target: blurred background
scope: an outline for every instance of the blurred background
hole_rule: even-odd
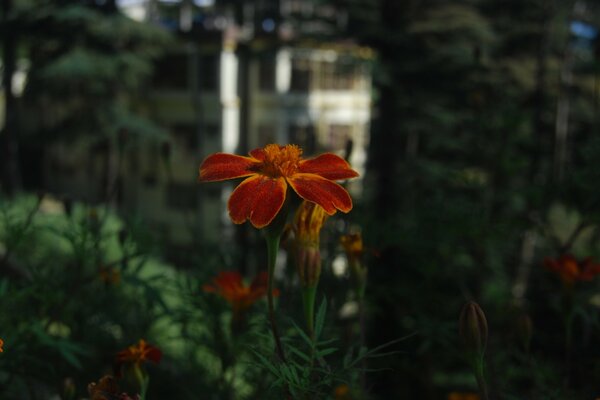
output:
[[[490,389],[497,399],[590,399],[600,395],[600,294],[598,280],[569,283],[543,266],[543,260],[566,254],[600,261],[600,6],[592,0],[142,0],[1,0],[0,174],[0,336],[5,343],[0,359],[0,399],[72,399],[87,396],[86,385],[110,370],[116,352],[145,337],[165,353],[159,366],[150,366],[150,399],[265,399],[270,382],[241,347],[256,337],[224,337],[221,318],[227,319],[227,306],[200,289],[220,270],[237,270],[250,279],[266,267],[262,236],[251,227],[231,225],[225,204],[235,184],[198,184],[198,166],[209,153],[221,152],[242,154],[270,143],[301,145],[305,157],[331,151],[347,159],[362,176],[345,184],[355,200],[353,212],[331,219],[322,239],[324,264],[320,295],[328,297],[328,327],[346,350],[360,340],[356,300],[348,288],[348,264],[337,238],[344,233],[362,233],[369,272],[363,342],[370,348],[410,335],[393,346],[394,354],[371,360],[365,379],[349,374],[346,382],[357,390],[342,398],[327,388],[335,399],[460,399],[477,390],[458,337],[458,314],[466,300],[476,300],[487,314],[490,336],[486,355]],[[293,271],[283,249],[277,274],[281,306],[301,317]],[[247,335],[263,331],[266,325],[257,311]],[[245,361],[233,372],[235,353]]]

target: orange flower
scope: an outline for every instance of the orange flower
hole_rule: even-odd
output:
[[[118,285],[121,279],[121,275],[119,270],[113,267],[109,267],[101,266],[98,271],[99,279],[107,285]]]
[[[1,338],[0,340],[0,352],[3,352],[3,346],[4,342]]]
[[[362,237],[359,233],[350,234],[344,235],[340,238],[340,242],[346,253],[349,259],[359,259],[363,256],[364,249]]]
[[[571,254],[560,255],[558,259],[545,258],[543,262],[545,267],[549,270],[557,274],[566,286],[572,286],[575,282],[582,281],[591,281],[594,277],[596,275],[600,274],[600,264],[595,264],[590,257],[584,259],[579,261]]]
[[[359,233],[350,234],[344,235],[340,238],[340,242],[345,251],[349,266],[350,273],[350,277],[357,295],[360,299],[364,296],[367,280],[368,270],[363,261],[363,255],[365,251],[361,234]]]
[[[140,396],[131,397],[125,393],[120,393],[119,387],[114,377],[107,375],[100,379],[97,384],[93,382],[88,385],[88,392],[90,396],[90,400],[138,400]]]
[[[233,308],[234,315],[238,315],[252,306],[254,303],[267,294],[267,280],[268,276],[266,272],[262,272],[257,275],[250,286],[245,285],[242,277],[240,273],[231,271],[221,272],[213,280],[213,284],[207,284],[203,286],[203,291],[211,293],[215,293],[227,301]],[[278,291],[273,291],[273,295],[278,295]]]
[[[216,153],[207,157],[200,167],[199,180],[204,182],[219,181],[237,178],[246,178],[233,192],[228,202],[229,215],[234,223],[240,224],[248,220],[257,228],[262,228],[270,224],[281,209],[285,201],[288,184],[302,199],[319,204],[331,216],[338,210],[347,213],[352,209],[352,200],[346,189],[332,181],[352,178],[359,176],[345,160],[336,155],[328,153],[309,159],[301,158],[302,150],[296,145],[281,146],[269,143],[265,148],[252,150],[249,157],[222,153]]]
[[[139,367],[140,364],[149,361],[156,363],[160,362],[162,355],[161,350],[154,346],[147,343],[144,339],[140,339],[137,345],[133,345],[122,351],[117,354],[117,362],[119,365],[126,364],[133,364]]]
[[[336,386],[334,390],[334,400],[350,400],[351,398],[350,389],[348,385],[344,384],[339,384],[341,385]]]

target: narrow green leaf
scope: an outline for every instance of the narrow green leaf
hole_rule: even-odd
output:
[[[320,336],[322,332],[324,325],[326,315],[327,307],[327,301],[325,297],[324,296],[323,300],[320,305],[316,316],[315,327],[315,340],[317,340]]]

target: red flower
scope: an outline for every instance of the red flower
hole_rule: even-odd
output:
[[[147,343],[144,339],[140,339],[138,343],[135,345],[130,346],[117,354],[117,362],[119,365],[126,364],[134,364],[137,366],[148,361],[151,361],[155,363],[159,363],[162,357],[162,353],[161,350],[154,346]]]
[[[221,272],[213,280],[213,284],[207,284],[203,286],[203,291],[211,293],[215,293],[227,301],[233,308],[234,316],[242,312],[251,307],[254,303],[267,294],[267,273],[263,271],[256,276],[250,286],[245,285],[242,277],[240,273],[232,271]],[[278,295],[278,291],[273,291],[273,295]]]
[[[248,220],[257,228],[262,228],[270,224],[284,204],[288,185],[303,199],[319,204],[331,216],[338,210],[347,213],[352,209],[352,200],[345,188],[332,181],[352,178],[359,176],[345,160],[336,155],[328,153],[309,159],[301,159],[302,150],[296,145],[281,146],[274,144],[270,144],[261,149],[256,149],[250,152],[249,157],[222,153],[213,154],[207,157],[200,167],[199,180],[207,182],[225,180],[244,177],[246,178],[233,192],[228,202],[229,215],[234,223],[240,224]]]
[[[545,267],[558,275],[565,285],[570,286],[579,281],[591,281],[594,277],[596,275],[600,274],[600,264],[595,264],[590,257],[584,259],[579,261],[571,254],[560,255],[558,259],[545,258],[543,262]]]
[[[130,396],[125,393],[121,393],[114,377],[107,375],[100,379],[98,383],[90,383],[88,386],[88,392],[90,396],[90,400],[139,400],[139,396],[137,395],[133,397]]]

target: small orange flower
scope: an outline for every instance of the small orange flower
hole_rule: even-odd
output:
[[[133,364],[137,366],[148,361],[159,363],[162,357],[162,353],[161,350],[154,346],[147,343],[144,339],[140,339],[136,345],[129,346],[127,349],[123,350],[117,354],[117,362],[119,365],[126,364]]]
[[[337,386],[336,386],[334,390],[334,400],[349,400],[351,399],[350,390],[349,386],[345,384],[341,384]]]
[[[118,285],[120,281],[121,277],[120,271],[113,267],[109,267],[101,266],[98,271],[99,279],[107,285]]]
[[[0,340],[0,353],[3,352],[3,348],[4,342],[1,338]]]
[[[93,382],[88,385],[88,392],[90,396],[90,400],[139,400],[139,396],[131,397],[125,393],[120,393],[119,387],[114,377],[107,375],[100,379],[97,384]]]
[[[242,277],[240,273],[232,271],[221,272],[213,280],[213,284],[206,284],[202,287],[205,292],[214,293],[226,300],[233,308],[234,315],[238,315],[252,306],[254,303],[267,294],[267,282],[268,276],[265,271],[258,274],[252,282],[250,286],[245,285]],[[274,289],[273,294],[278,296],[278,291]]]
[[[596,275],[600,274],[600,264],[595,264],[591,258],[591,256],[579,261],[571,254],[560,255],[558,259],[545,258],[543,262],[545,267],[558,275],[565,286],[572,286],[575,282],[584,281],[591,281]]]
[[[357,295],[360,299],[364,296],[367,280],[368,270],[363,261],[363,255],[365,251],[361,234],[357,233],[344,235],[340,238],[340,242],[345,251],[350,269],[350,277]]]
[[[364,253],[364,249],[362,237],[359,233],[350,234],[344,235],[340,238],[340,242],[346,253],[349,259],[360,259]]]
[[[359,176],[345,160],[335,154],[327,153],[307,160],[301,157],[302,151],[298,146],[269,144],[263,148],[252,150],[248,157],[223,153],[216,153],[207,157],[199,168],[199,180],[204,182],[219,181],[237,178],[246,178],[233,192],[228,202],[229,215],[234,223],[240,224],[248,220],[257,228],[262,228],[270,224],[284,205],[288,184],[302,199],[319,204],[331,216],[338,210],[347,213],[352,209],[352,200],[346,189],[332,181],[352,178]]]
[[[481,398],[475,393],[469,393],[453,392],[449,394],[448,395],[448,400],[478,400]]]

